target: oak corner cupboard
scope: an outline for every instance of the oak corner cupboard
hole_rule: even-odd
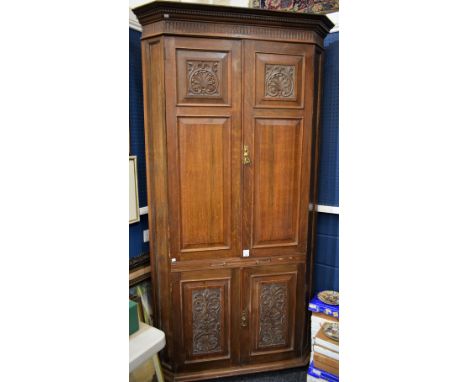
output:
[[[323,39],[333,25],[326,16],[160,1],[141,6],[133,10],[142,25],[142,49],[145,129],[150,244],[156,325],[166,333],[167,346],[161,356],[166,378],[171,381],[191,381],[306,365],[309,359],[307,303],[312,285],[311,258],[314,245],[315,213],[309,213],[309,203],[315,203],[317,181],[320,93],[323,62]]]

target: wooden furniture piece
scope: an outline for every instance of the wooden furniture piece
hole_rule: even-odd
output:
[[[307,365],[310,350],[307,306],[311,287],[311,255],[315,241],[307,241],[314,231],[315,213],[309,214],[309,202],[315,203],[318,156],[318,130],[323,53],[323,39],[333,25],[325,16],[184,3],[155,2],[133,9],[142,25],[142,46],[146,155],[151,263],[157,326],[163,329],[167,338],[167,346],[161,357],[167,380],[188,381]]]
[[[140,327],[138,331],[129,336],[129,372],[131,373],[148,359],[152,358],[157,376],[158,382],[164,382],[164,379],[160,363],[158,356],[158,352],[164,348],[165,344],[165,334],[161,331],[142,322],[139,322]]]

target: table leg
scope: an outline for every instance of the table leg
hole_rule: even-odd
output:
[[[158,354],[157,354],[153,356],[153,362],[157,377],[158,381],[159,382],[164,382],[164,378],[159,359]]]

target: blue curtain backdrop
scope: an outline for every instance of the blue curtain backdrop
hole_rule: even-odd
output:
[[[339,121],[339,31],[328,35],[324,41],[325,54],[323,88],[323,94],[321,114],[321,130],[318,203],[322,205],[339,206],[339,186],[338,171],[339,159],[338,155]],[[334,214],[318,213],[316,244],[317,249],[314,260],[314,288],[316,292],[328,289],[339,290],[339,216]]]
[[[339,33],[334,33],[327,36],[325,40],[325,52],[323,97],[321,115],[321,141],[318,203],[324,205],[338,206],[338,142],[339,66]],[[130,92],[130,155],[137,155],[138,161],[139,202],[141,207],[147,206],[145,163],[142,81],[141,62],[140,32],[130,29],[130,60],[129,64]],[[317,250],[314,260],[314,287],[315,291],[327,289],[339,290],[338,276],[339,262],[338,256],[339,250],[339,216],[333,214],[319,213],[317,225]],[[129,230],[129,248],[130,258],[138,256],[149,251],[148,243],[143,243],[143,231],[148,228],[147,215],[143,215],[139,223],[131,224]]]
[[[140,42],[141,32],[129,28],[129,111],[130,145],[130,155],[137,155],[138,175],[139,201],[140,207],[147,206],[145,155],[144,126],[143,101],[142,78],[141,51],[141,47]],[[143,231],[148,229],[148,216],[143,214],[140,218],[140,222],[129,225],[129,252],[130,258],[136,257],[149,252],[149,244],[143,242]]]

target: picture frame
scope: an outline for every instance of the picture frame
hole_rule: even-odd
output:
[[[135,223],[140,221],[139,207],[138,190],[137,160],[137,156],[129,156],[129,224]]]

